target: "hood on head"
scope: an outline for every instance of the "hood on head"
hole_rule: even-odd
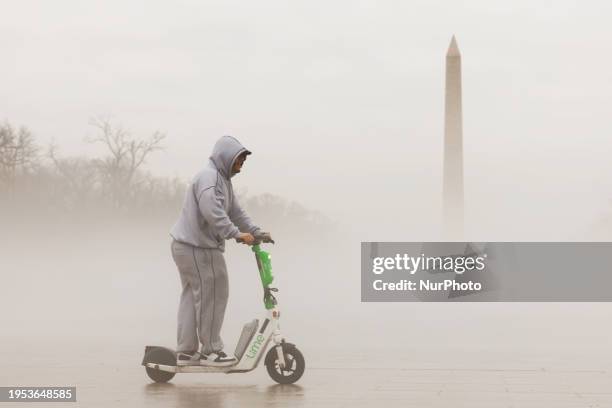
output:
[[[224,135],[215,144],[210,158],[223,176],[229,179],[233,175],[231,170],[236,159],[241,153],[246,152],[246,154],[251,154],[237,139],[228,135]]]

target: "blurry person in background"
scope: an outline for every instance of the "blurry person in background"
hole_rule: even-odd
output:
[[[220,336],[228,297],[228,277],[223,253],[226,240],[237,239],[246,244],[253,244],[254,235],[261,231],[241,208],[233,192],[231,178],[240,172],[247,156],[251,154],[238,140],[231,136],[223,136],[215,144],[207,166],[194,177],[191,185],[187,191],[179,218],[171,230],[172,241],[171,246],[172,255],[178,269],[182,285],[182,290],[178,314],[177,353],[177,365],[196,365],[225,366],[235,364],[236,358],[227,356],[223,349],[224,345]]]

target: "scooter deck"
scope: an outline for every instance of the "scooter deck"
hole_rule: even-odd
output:
[[[145,366],[150,368],[168,372],[179,373],[225,373],[233,371],[237,365],[219,367],[203,366],[192,365],[188,366],[177,366],[167,365],[152,363],[146,363]]]

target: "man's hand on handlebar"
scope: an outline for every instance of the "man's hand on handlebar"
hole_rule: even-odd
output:
[[[259,232],[255,235],[248,233],[240,233],[236,238],[236,242],[243,243],[249,245],[264,243],[270,243],[274,244],[274,241],[269,233],[265,232]]]
[[[241,233],[237,236],[236,241],[238,242],[245,243],[243,244],[251,245],[254,243],[255,239],[255,238],[252,234],[248,233]]]

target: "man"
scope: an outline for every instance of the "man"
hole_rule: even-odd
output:
[[[190,365],[226,366],[234,364],[236,359],[225,354],[220,334],[228,297],[228,280],[225,261],[223,256],[225,240],[238,239],[247,244],[254,243],[254,235],[262,231],[251,220],[239,205],[233,191],[231,177],[240,172],[246,158],[251,152],[242,146],[238,140],[231,136],[223,136],[216,142],[208,165],[195,176],[186,194],[180,216],[170,233],[173,239],[171,246],[173,258],[179,271],[182,287],[178,316],[177,351],[177,365]]]

